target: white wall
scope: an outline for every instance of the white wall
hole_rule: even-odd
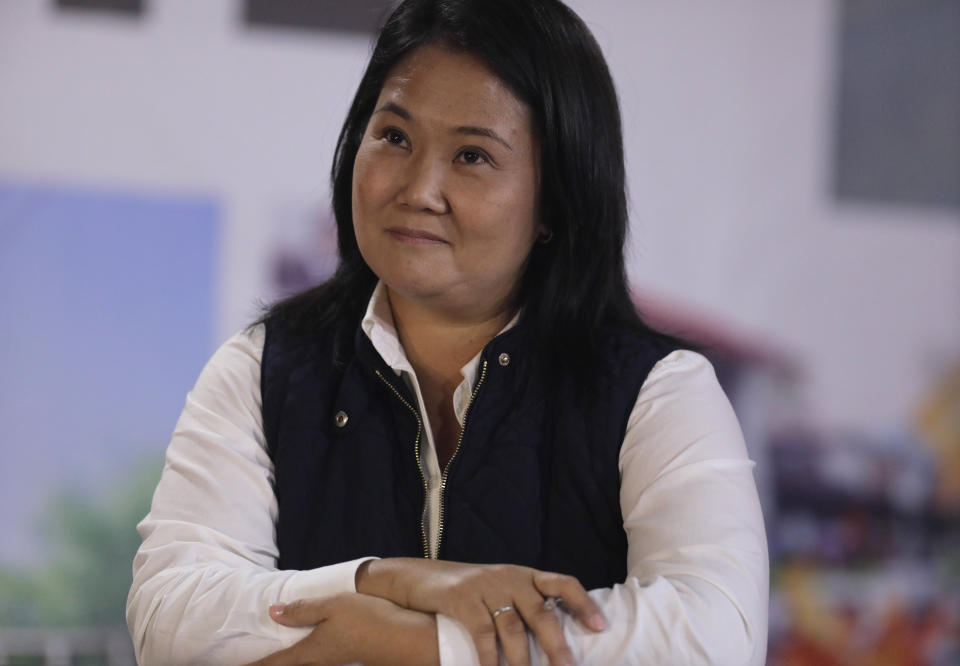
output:
[[[220,198],[224,209],[220,340],[249,322],[264,288],[270,217],[289,202],[325,199],[334,143],[369,50],[367,40],[329,35],[320,38],[270,30],[248,30],[240,20],[240,3],[229,0],[151,0],[143,20],[55,11],[47,0],[0,0],[0,175],[102,186],[207,194]]]
[[[838,203],[830,197],[837,9],[831,0],[623,1],[570,0],[601,41],[619,85],[624,117],[634,225],[632,276],[635,281],[733,322],[738,327],[784,346],[808,366],[810,409],[827,425],[884,429],[907,419],[920,391],[944,362],[960,358],[960,216],[957,211],[875,207]]]
[[[879,429],[905,422],[922,387],[942,362],[960,356],[960,224],[956,211],[839,205],[829,196],[835,21],[831,0],[670,0],[572,0],[605,49],[621,92],[633,207],[632,277],[635,282],[784,348],[806,364],[810,414],[829,425]],[[290,203],[323,201],[334,139],[369,49],[366,39],[245,29],[239,20],[240,3],[229,0],[152,0],[147,17],[138,21],[57,13],[46,0],[0,0],[0,178],[215,195],[225,213],[220,288],[220,340],[248,321],[265,289],[271,218]]]

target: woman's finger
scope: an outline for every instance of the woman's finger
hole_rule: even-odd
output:
[[[326,619],[326,605],[325,600],[315,599],[301,599],[285,604],[277,604],[270,606],[269,613],[274,621],[285,626],[294,627],[316,626]]]
[[[477,651],[481,666],[495,666],[500,662],[496,644],[497,632],[492,616],[483,603],[471,604],[465,615],[455,616],[467,628],[470,633]]]
[[[534,584],[538,591],[546,598],[561,598],[568,611],[573,615],[585,626],[594,631],[603,631],[607,626],[606,621],[600,608],[575,577],[556,573],[539,571],[534,574]]]
[[[551,666],[573,666],[574,662],[572,652],[567,643],[563,630],[562,624],[555,613],[553,604],[544,599],[535,589],[531,589],[516,601],[524,620],[535,635],[546,655]]]
[[[527,635],[527,629],[519,613],[513,604],[504,603],[490,611],[492,616],[505,658],[509,666],[529,666],[530,662]]]

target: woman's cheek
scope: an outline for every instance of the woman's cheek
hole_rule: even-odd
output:
[[[355,212],[358,207],[364,210],[376,209],[388,203],[391,198],[393,185],[394,170],[401,166],[388,156],[383,154],[379,146],[374,145],[364,152],[358,152],[354,168],[354,178],[353,182],[354,196],[353,202]]]

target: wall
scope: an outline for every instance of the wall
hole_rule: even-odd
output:
[[[885,428],[908,419],[918,396],[940,365],[960,352],[960,225],[956,211],[837,203],[830,194],[836,36],[835,5],[827,0],[732,0],[725,3],[579,0],[571,3],[591,25],[608,56],[622,96],[633,208],[630,273],[635,283],[779,347],[802,362],[807,373],[807,410],[816,421],[835,427]],[[266,292],[271,226],[287,207],[322,205],[333,142],[369,48],[365,38],[248,29],[240,24],[239,3],[228,0],[167,0],[151,2],[143,21],[57,13],[49,2],[0,0],[0,176],[31,181],[118,186],[154,192],[200,193],[220,198],[224,216],[216,342],[248,321]]]
[[[205,272],[197,237],[213,239],[213,322],[199,322],[182,297],[170,307],[167,357],[150,348],[153,363],[167,370],[162,387],[116,353],[88,358],[85,371],[121,395],[110,401],[93,392],[84,399],[105,405],[107,436],[94,419],[85,425],[89,441],[77,440],[78,422],[67,409],[42,425],[60,449],[44,448],[32,419],[3,410],[3,398],[23,391],[28,373],[39,401],[92,388],[81,371],[49,354],[40,373],[22,359],[26,308],[43,299],[7,279],[0,325],[0,366],[0,411],[7,433],[0,440],[7,466],[0,466],[0,520],[7,530],[0,551],[0,623],[117,624],[136,538],[129,526],[142,516],[175,415],[204,358],[225,338],[254,318],[260,301],[275,295],[277,253],[331,242],[315,223],[327,217],[328,169],[339,127],[370,48],[366,37],[244,27],[239,0],[151,0],[142,19],[59,11],[47,0],[0,0],[0,251],[21,252],[3,192],[66,190],[105,209],[115,217],[129,203],[132,225],[143,223],[141,210],[185,207],[182,257],[194,256],[193,275]],[[815,434],[793,451],[805,468],[871,479],[869,468],[882,468],[876,490],[884,497],[897,486],[887,458],[918,459],[922,474],[933,474],[909,424],[920,396],[946,364],[960,361],[960,217],[957,210],[838,202],[831,193],[839,9],[833,0],[670,0],[569,0],[591,26],[607,55],[621,94],[632,205],[631,279],[642,292],[746,341],[777,350],[805,373],[787,392],[774,375],[749,374],[739,400],[751,406],[741,412],[765,501],[775,496],[773,475],[781,450],[763,448],[770,413],[798,413]],[[835,541],[845,505],[830,508],[824,539],[802,506],[789,521],[766,501],[774,560],[806,537],[801,553]],[[900,596],[883,597],[903,583],[881,560],[852,574],[868,612],[900,607]],[[771,637],[779,642],[804,621],[782,606],[790,596],[773,588]],[[65,587],[99,603],[69,616],[38,615]],[[0,277],[45,280],[44,263],[17,258]],[[918,560],[933,598],[954,588],[928,560]],[[79,479],[105,493],[107,505],[59,492]],[[64,528],[52,546],[32,537],[35,516]],[[115,468],[133,461],[132,447],[154,454],[141,471]],[[120,304],[130,332],[150,319]],[[117,400],[144,395],[150,418]],[[61,198],[57,223],[81,222]],[[893,441],[891,455],[863,454],[858,443],[879,448]],[[64,241],[57,250],[70,260],[85,244]],[[100,366],[113,360],[116,376],[137,378],[107,382]],[[826,579],[823,590],[849,589],[850,578]],[[848,512],[857,520],[875,499],[872,495]],[[910,550],[912,540],[884,527],[889,538]],[[914,527],[926,524],[912,514],[894,518]],[[94,525],[78,542],[72,524]],[[814,627],[833,621],[816,606]],[[813,583],[804,576],[797,587],[804,600]],[[49,390],[59,372],[74,383]],[[128,415],[124,431],[109,409]],[[51,213],[34,209],[31,224]],[[868,621],[868,636],[885,635]]]

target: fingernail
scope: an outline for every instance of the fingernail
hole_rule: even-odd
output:
[[[592,628],[597,631],[602,631],[606,629],[607,624],[605,618],[599,614],[592,615],[589,620],[589,623]]]
[[[281,617],[283,614],[285,608],[285,604],[274,604],[269,607],[269,614],[273,617]]]

